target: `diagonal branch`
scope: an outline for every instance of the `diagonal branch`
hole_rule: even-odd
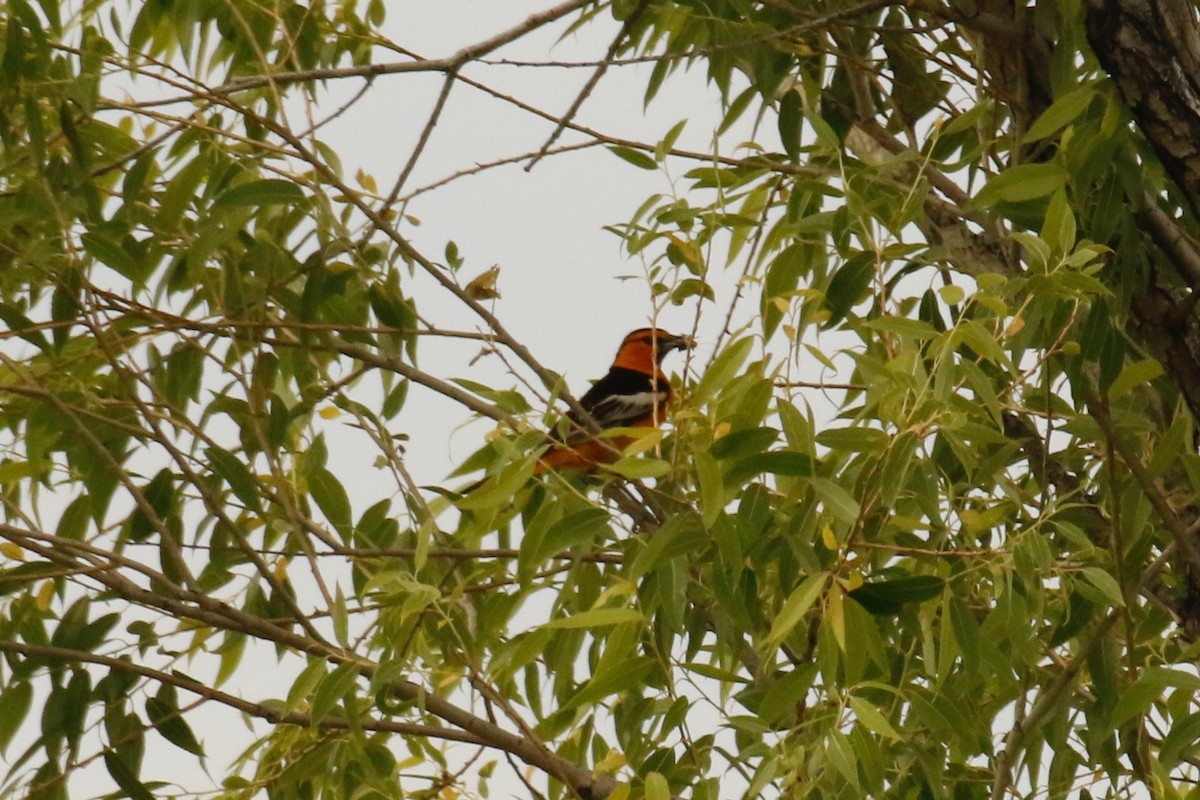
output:
[[[1200,252],[1192,238],[1187,235],[1173,218],[1157,204],[1153,197],[1147,196],[1147,207],[1138,215],[1138,220],[1142,228],[1167,256],[1191,288],[1194,293],[1200,292]]]
[[[224,630],[232,630],[276,643],[295,651],[324,659],[335,664],[354,664],[363,677],[370,679],[378,672],[378,664],[354,654],[345,652],[203,594],[175,587],[167,595],[161,586],[145,590],[115,570],[95,570],[88,574],[124,600],[148,608],[157,609],[177,619],[190,619]],[[421,705],[427,711],[475,738],[470,741],[507,752],[569,786],[581,798],[601,800],[613,792],[619,784],[613,778],[595,773],[550,751],[545,744],[511,732],[463,709],[407,679],[395,679],[386,684],[397,699]],[[72,557],[31,537],[23,537],[14,529],[7,532],[6,537],[53,563],[74,567],[78,564]]]
[[[219,703],[249,716],[261,719],[272,724],[286,724],[330,730],[369,730],[457,741],[480,745],[485,744],[475,737],[458,729],[404,722],[379,718],[356,718],[324,717],[315,721],[311,714],[298,711],[284,711],[276,706],[252,702],[239,696],[225,692],[188,677],[177,671],[168,672],[143,665],[127,659],[56,646],[0,639],[0,652],[13,653],[32,659],[44,659],[53,663],[91,663],[121,673],[138,676],[190,692],[204,699]]]
[[[649,0],[641,0],[625,20],[619,32],[610,44],[605,56],[574,100],[539,151],[524,169],[529,172],[554,144],[567,126],[572,121],[587,98],[595,88],[608,69],[612,61],[627,39],[631,28],[639,21],[649,4]]]
[[[1177,514],[1159,488],[1150,472],[1119,434],[1111,417],[1107,403],[1096,398],[1088,400],[1088,408],[1123,462],[1129,470],[1171,535],[1177,549],[1193,569],[1200,571],[1200,546],[1183,521]]]
[[[269,75],[258,75],[235,80],[209,90],[210,96],[219,97],[264,86],[355,77],[373,78],[380,75],[416,72],[453,72],[541,27],[595,2],[597,0],[567,0],[562,3],[531,15],[520,23],[487,39],[462,48],[451,56],[435,59],[419,59],[408,62],[362,65],[334,68],[320,68]],[[162,102],[192,101],[191,97],[183,99],[170,99]]]
[[[1119,609],[1110,614],[1098,624],[1050,684],[1041,691],[1033,705],[1010,730],[1004,739],[1004,748],[999,754],[993,767],[994,774],[991,800],[1001,800],[1010,788],[1012,771],[1018,757],[1024,751],[1029,735],[1038,729],[1054,709],[1059,700],[1071,687],[1079,673],[1109,630],[1121,616]]]

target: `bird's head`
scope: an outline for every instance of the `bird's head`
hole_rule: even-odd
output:
[[[624,339],[619,349],[614,365],[643,370],[648,366],[660,364],[665,356],[673,350],[683,350],[695,348],[696,342],[690,335],[676,335],[657,328],[642,328],[629,333]]]

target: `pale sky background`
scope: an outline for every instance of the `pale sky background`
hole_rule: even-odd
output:
[[[528,345],[545,366],[563,373],[576,396],[605,372],[624,333],[647,324],[653,310],[642,261],[627,257],[617,236],[602,228],[627,221],[650,194],[687,191],[683,175],[698,163],[668,159],[666,172],[636,169],[601,147],[546,157],[528,173],[522,162],[469,176],[414,199],[407,209],[422,225],[400,228],[425,255],[440,261],[447,241],[454,240],[466,262],[461,270],[464,282],[495,264],[501,269],[495,313],[515,336]],[[680,120],[688,121],[676,147],[705,151],[721,119],[719,92],[706,81],[702,66],[668,79],[655,101],[644,110],[643,95],[652,64],[612,67],[583,106],[575,121],[613,136],[657,143]],[[365,99],[322,130],[325,139],[336,147],[350,176],[358,159],[385,193],[407,159],[443,83],[441,74],[407,74],[379,77]],[[412,190],[469,167],[538,149],[552,132],[552,124],[461,83],[455,89],[405,191]],[[440,57],[506,28],[550,4],[546,2],[389,3],[388,29],[394,40],[430,57]],[[410,437],[408,466],[419,484],[442,483],[450,469],[477,448],[493,423],[485,420],[458,430],[471,413],[440,396],[415,386],[396,426]],[[522,67],[471,64],[463,73],[550,113],[563,115],[592,73],[592,68]],[[620,26],[608,16],[557,42],[572,17],[523,38],[490,57],[518,60],[593,61],[602,57]],[[486,383],[516,384],[494,356],[469,365],[481,348],[476,342],[425,337],[419,347],[419,366],[442,377],[466,377]],[[482,323],[433,281],[419,274],[406,288],[415,297],[419,313],[446,327],[482,331]],[[703,305],[696,365],[706,364],[732,295],[736,272],[723,272],[723,246],[709,272],[718,302]],[[671,331],[689,331],[697,308],[690,304],[666,307],[658,323]],[[753,134],[749,117],[722,136],[722,153],[731,154]],[[759,296],[752,286],[740,304],[742,322],[755,312]],[[779,150],[772,118],[758,132],[761,145]],[[354,93],[362,83],[353,79],[332,87],[341,97]],[[577,143],[586,137],[567,130],[557,144]],[[676,373],[684,361],[676,354],[667,364]]]
[[[405,209],[423,224],[400,229],[427,256],[441,262],[446,241],[455,241],[464,260],[463,282],[494,265],[501,267],[496,315],[548,367],[564,374],[577,397],[606,370],[624,333],[647,324],[654,309],[645,279],[619,280],[619,276],[643,276],[644,264],[623,254],[621,241],[603,226],[626,222],[651,193],[686,192],[683,176],[696,162],[668,160],[667,171],[640,171],[599,147],[544,158],[530,173],[520,163],[466,177],[417,198]],[[647,110],[642,99],[652,65],[613,66],[577,114],[575,121],[613,136],[657,143],[678,121],[688,120],[677,147],[708,150],[721,115],[718,91],[704,80],[703,65],[669,78]],[[381,75],[353,107],[321,129],[321,138],[338,152],[347,177],[362,167],[386,194],[407,159],[443,84],[441,73]],[[552,132],[552,124],[458,83],[405,192],[475,165],[538,149]],[[429,57],[442,57],[514,25],[553,4],[552,0],[497,2],[493,0],[388,3],[386,31],[395,42]],[[418,484],[462,485],[464,479],[446,479],[455,465],[480,446],[493,423],[483,420],[464,426],[472,414],[449,400],[415,386],[392,430],[409,435],[406,465]],[[521,67],[471,64],[462,73],[529,104],[561,116],[590,77],[593,68]],[[331,468],[350,492],[355,517],[381,497],[395,496],[390,474],[374,466],[377,450],[343,416],[318,423],[329,440]],[[619,27],[608,12],[559,42],[574,14],[493,53],[489,59],[592,61],[602,58]],[[480,349],[479,343],[425,337],[420,344],[417,365],[442,378],[464,377],[505,388],[516,384],[494,356],[469,365]],[[252,739],[231,710],[208,703],[188,714],[217,777]],[[177,789],[202,791],[213,784],[191,757],[150,732],[142,779],[170,781]],[[285,696],[293,675],[279,667],[271,648],[249,648],[242,668],[224,688],[255,700]],[[448,329],[483,330],[482,323],[431,280],[419,274],[404,287],[424,317]],[[733,293],[737,271],[723,272],[724,247],[718,247],[710,275],[718,301],[702,306],[695,368],[707,363]],[[94,796],[114,789],[101,760],[96,760],[73,777],[73,794]],[[314,117],[320,119],[336,110],[364,84],[359,78],[332,82]],[[673,332],[691,331],[696,308],[667,306],[658,323]],[[721,152],[737,156],[739,143],[751,137],[753,119],[745,119],[722,137]],[[500,768],[492,786],[492,797],[526,797],[527,791]],[[378,407],[378,380],[370,376],[351,391],[355,400]],[[757,289],[749,286],[736,319],[750,319],[759,303]],[[767,150],[779,150],[773,118],[768,118],[757,137]],[[211,666],[197,662],[184,667],[203,680],[212,675]],[[585,137],[567,130],[557,144],[577,143]],[[668,363],[668,372],[679,373],[684,360],[675,354]],[[304,128],[300,107],[289,112],[293,127]],[[182,708],[196,699],[181,692]]]
[[[453,239],[464,259],[463,282],[497,264],[501,270],[495,314],[548,367],[563,373],[576,397],[604,373],[623,334],[648,323],[653,309],[645,279],[619,280],[619,276],[642,276],[644,264],[625,255],[620,240],[603,226],[624,223],[651,194],[688,190],[683,176],[696,162],[668,160],[666,171],[641,171],[599,147],[544,159],[529,173],[522,162],[467,177],[419,197],[405,209],[423,224],[400,229],[426,256],[440,262],[446,242]],[[721,116],[718,91],[706,83],[703,64],[669,78],[648,109],[642,99],[652,65],[613,66],[581,108],[575,121],[613,136],[656,143],[679,121],[688,120],[677,147],[707,151]],[[347,177],[362,167],[386,194],[404,165],[443,85],[441,73],[381,75],[354,106],[322,129],[321,138],[339,154]],[[405,192],[475,165],[538,149],[552,132],[552,124],[458,83]],[[444,0],[440,2],[389,2],[385,32],[397,43],[429,57],[444,57],[553,5],[554,0]],[[480,446],[493,425],[489,420],[464,425],[473,415],[448,399],[414,386],[392,430],[409,436],[406,465],[418,484],[462,485],[467,479],[446,479],[456,464]],[[462,73],[550,113],[563,115],[592,73],[592,68],[490,66],[473,62]],[[329,441],[332,469],[350,492],[355,517],[378,499],[395,495],[390,474],[374,465],[376,450],[345,416],[317,423]],[[620,26],[606,13],[562,41],[557,40],[576,14],[524,37],[487,57],[540,61],[594,61],[602,57]],[[481,346],[471,341],[422,338],[417,365],[442,378],[462,377],[504,388],[516,383],[493,356],[471,365]],[[188,716],[217,777],[252,739],[232,711],[207,704]],[[254,700],[285,696],[293,675],[278,667],[271,647],[248,651],[243,668],[225,688]],[[149,733],[143,779],[168,779],[184,789],[202,791],[213,784],[190,756]],[[696,367],[706,364],[733,294],[738,269],[724,270],[724,247],[718,246],[709,268],[717,302],[701,305]],[[482,323],[432,280],[418,274],[404,287],[424,317],[448,329],[483,330]],[[743,156],[737,145],[752,137],[768,151],[779,151],[774,117],[770,115],[755,132],[748,116],[722,137],[721,153]],[[111,791],[113,785],[99,759],[77,774],[72,788],[81,796]],[[332,113],[364,85],[359,78],[331,82],[315,117]],[[673,332],[690,331],[696,308],[667,306],[658,323]],[[527,789],[508,776],[501,757],[491,797],[528,797]],[[378,382],[372,375],[351,390],[355,400],[378,407]],[[759,300],[757,287],[749,286],[734,321],[739,324],[755,315]],[[806,392],[820,423],[833,408],[818,392]],[[805,365],[798,378],[846,379]],[[557,144],[577,143],[585,137],[567,130]],[[667,362],[668,372],[678,373],[684,361],[676,354]],[[196,663],[196,677],[210,677],[210,665]],[[403,759],[403,744],[396,738],[391,749]],[[184,708],[195,699],[181,692]]]
[[[453,240],[466,261],[461,270],[464,282],[495,264],[501,269],[495,314],[548,367],[563,373],[576,397],[606,371],[620,340],[629,330],[646,325],[654,311],[645,279],[621,280],[619,276],[644,276],[644,264],[625,255],[622,241],[603,226],[626,222],[651,194],[687,190],[682,176],[698,163],[668,160],[666,173],[636,169],[601,147],[547,157],[527,173],[522,162],[461,179],[415,199],[406,209],[423,224],[401,229],[424,254],[440,261],[447,240]],[[680,120],[688,120],[677,147],[707,151],[721,118],[719,92],[707,84],[702,67],[670,78],[648,109],[642,102],[652,64],[612,67],[578,113],[575,121],[608,135],[656,143]],[[324,130],[324,138],[336,147],[349,175],[357,158],[386,193],[410,154],[444,81],[440,74],[381,76],[362,101]],[[552,124],[461,83],[456,86],[406,190],[412,190],[474,165],[539,149],[553,130]],[[473,414],[441,396],[414,386],[393,431],[409,435],[406,464],[418,484],[462,485],[467,479],[446,479],[450,471],[481,444],[494,425],[489,419],[463,425]],[[394,41],[429,57],[442,57],[518,22],[551,2],[465,2],[389,4],[388,30]],[[471,64],[463,73],[533,106],[562,116],[591,75],[592,68],[522,67]],[[538,61],[593,61],[602,58],[619,26],[605,14],[570,37],[557,41],[574,16],[529,35],[488,58]],[[341,418],[324,423],[335,474],[356,476],[351,492],[356,514],[394,488],[388,472],[369,466],[376,451]],[[423,337],[417,364],[443,378],[464,377],[504,388],[517,385],[495,356],[468,363],[481,351],[478,342]],[[420,313],[446,327],[482,331],[481,322],[431,279],[418,275],[408,286]],[[710,275],[718,301],[702,309],[697,365],[706,364],[732,295],[736,273],[723,273],[724,248]],[[667,306],[658,323],[671,331],[690,331],[696,308]],[[502,758],[492,788],[494,797],[527,797],[528,791],[509,774]],[[729,154],[752,133],[749,119],[723,135],[721,150]],[[551,602],[528,605],[529,628],[541,622]],[[753,314],[759,298],[753,287],[742,301],[740,320]],[[779,150],[772,121],[763,127],[764,147]],[[342,96],[358,90],[360,80],[333,87]],[[584,135],[565,131],[557,144],[581,142]],[[362,381],[354,394],[373,392],[376,380]],[[678,374],[684,360],[675,354],[667,370]]]

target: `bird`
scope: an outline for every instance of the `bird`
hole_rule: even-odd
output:
[[[672,351],[693,349],[697,343],[691,336],[671,334],[658,328],[639,328],[625,336],[606,375],[596,381],[578,401],[601,431],[616,428],[657,427],[664,421],[672,395],[671,385],[661,369],[663,358]],[[630,436],[599,437],[577,413],[569,412],[570,431],[539,458],[534,474],[563,470],[591,471],[618,458],[622,449],[635,439]]]

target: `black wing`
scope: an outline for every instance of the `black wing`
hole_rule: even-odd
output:
[[[624,368],[612,368],[608,374],[594,384],[579,401],[602,429],[634,425],[642,423],[658,409],[663,408],[669,399],[670,390],[669,385],[641,372]],[[586,437],[586,427],[573,415],[569,415],[575,426],[567,439],[576,440]]]

